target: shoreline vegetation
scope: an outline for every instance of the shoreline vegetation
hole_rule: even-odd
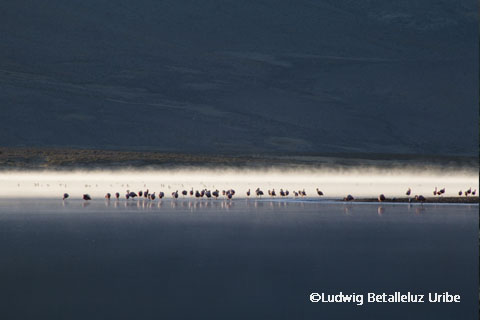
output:
[[[143,168],[148,167],[164,168],[187,167],[215,167],[224,168],[228,167],[249,168],[275,167],[308,168],[348,168],[358,166],[384,169],[395,168],[427,167],[435,169],[452,168],[463,168],[469,170],[478,168],[478,158],[466,156],[409,155],[403,154],[365,154],[361,153],[317,154],[286,154],[274,153],[233,155],[229,154],[218,154],[180,153],[153,151],[139,151],[61,148],[17,147],[0,147],[0,170],[42,170],[46,169],[69,170],[73,168],[86,169],[115,169],[129,167]]]

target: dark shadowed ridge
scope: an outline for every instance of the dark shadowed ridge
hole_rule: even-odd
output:
[[[196,153],[329,153],[386,153],[411,154],[478,155],[478,38],[477,5],[476,1],[382,1],[297,0],[293,1],[158,1],[154,0],[116,1],[101,0],[67,1],[54,0],[24,1],[4,2],[0,11],[0,137],[2,146],[38,146],[117,149]]]

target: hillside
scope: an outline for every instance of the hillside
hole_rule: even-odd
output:
[[[316,153],[341,152],[461,155],[478,155],[478,41],[477,3],[473,1],[443,1],[435,0],[388,2],[379,0],[367,1],[302,0],[214,1],[94,0],[74,1],[47,0],[35,2],[20,0],[2,4],[0,12],[0,111],[0,146],[95,148],[193,153]]]

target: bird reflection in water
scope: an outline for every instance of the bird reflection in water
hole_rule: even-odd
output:
[[[419,215],[424,213],[426,211],[425,206],[421,205],[422,206],[415,206],[415,214]]]
[[[385,208],[383,206],[379,206],[377,209],[377,212],[378,216],[382,216],[385,212]]]
[[[344,205],[343,210],[344,208],[344,213],[347,215],[351,215],[353,212],[353,206],[351,205]]]

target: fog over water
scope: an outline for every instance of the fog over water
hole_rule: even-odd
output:
[[[118,191],[123,199],[126,190],[137,192],[148,188],[151,193],[162,191],[170,198],[172,191],[214,189],[223,190],[232,189],[236,190],[236,198],[245,197],[248,189],[254,190],[259,186],[267,196],[267,190],[274,188],[277,192],[281,189],[292,191],[305,190],[308,196],[317,197],[316,188],[320,189],[327,197],[343,197],[349,193],[357,197],[375,197],[382,193],[389,197],[405,196],[407,188],[412,188],[412,197],[416,194],[431,195],[435,187],[446,188],[445,196],[457,196],[459,190],[478,189],[478,171],[468,168],[428,169],[424,168],[390,169],[377,169],[369,167],[343,170],[337,169],[294,169],[290,168],[260,169],[251,170],[245,169],[225,169],[221,170],[198,168],[167,170],[163,169],[127,170],[95,170],[83,171],[79,170],[65,171],[10,171],[0,172],[0,197],[36,197],[59,198],[67,191],[73,199],[87,193],[94,197],[102,197],[108,192],[113,194]]]

